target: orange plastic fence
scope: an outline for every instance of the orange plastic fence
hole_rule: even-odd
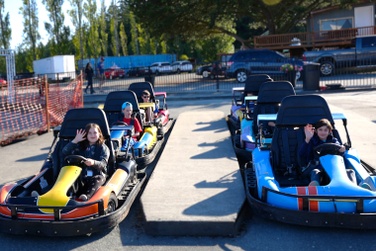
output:
[[[65,114],[69,109],[83,107],[82,86],[82,77],[80,74],[77,78],[69,82],[59,83],[48,83],[47,78],[34,78],[18,80],[14,80],[13,87],[6,84],[1,85],[0,106],[0,144],[5,145],[11,143],[17,139],[25,137],[29,135],[46,132],[49,129],[62,123]]]

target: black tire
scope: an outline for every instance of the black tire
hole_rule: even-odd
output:
[[[242,70],[238,70],[236,73],[236,80],[240,83],[245,83],[248,77],[248,74],[246,70],[240,69]]]
[[[323,76],[328,76],[333,75],[335,68],[334,63],[330,61],[322,61],[320,64],[320,74]]]
[[[116,196],[114,195],[116,194],[111,193],[108,203],[107,208],[107,213],[109,213],[113,212],[117,209],[118,205],[118,200]]]

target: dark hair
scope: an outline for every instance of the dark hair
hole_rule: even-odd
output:
[[[315,129],[317,129],[323,126],[324,126],[328,127],[331,132],[333,130],[333,126],[331,124],[329,120],[324,118],[325,119],[320,119],[315,125]]]
[[[86,65],[86,69],[87,68],[90,66],[90,62],[89,61]]]
[[[83,141],[79,143],[81,143],[80,145],[82,149],[86,149],[89,145],[89,142],[87,138],[88,133],[91,128],[93,128],[97,129],[99,133],[99,137],[96,143],[98,145],[100,145],[104,143],[105,141],[105,139],[99,125],[95,123],[88,123],[85,127],[84,132],[85,130],[86,135],[86,139]]]
[[[147,90],[143,90],[142,95],[149,95],[150,97],[150,92]]]

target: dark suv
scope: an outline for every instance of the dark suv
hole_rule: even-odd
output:
[[[236,52],[229,60],[227,63],[227,67],[226,74],[228,78],[235,78],[240,83],[244,83],[247,79],[250,74],[268,74],[272,78],[277,78],[283,76],[285,73],[281,70],[281,66],[287,63],[301,67],[303,66],[303,62],[300,60],[288,58],[281,53],[267,49],[250,49]],[[297,80],[300,76],[300,72],[297,72]]]

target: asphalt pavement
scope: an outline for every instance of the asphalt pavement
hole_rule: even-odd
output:
[[[43,249],[68,250],[102,250],[110,248],[114,250],[124,250],[128,248],[141,251],[154,250],[172,251],[177,250],[332,250],[375,250],[376,246],[372,240],[375,231],[338,230],[292,226],[278,223],[254,217],[248,221],[244,221],[244,230],[234,238],[218,237],[214,238],[200,237],[157,237],[146,234],[140,219],[141,203],[137,200],[128,218],[111,232],[84,238],[53,239],[45,238],[31,238],[7,235],[0,235],[0,239],[4,250],[39,250]],[[328,102],[332,112],[342,112],[348,117],[348,128],[353,146],[359,151],[361,158],[371,165],[376,167],[376,156],[374,152],[376,145],[376,89],[362,90],[347,90],[316,92],[304,92],[298,89],[296,94],[309,94],[314,93],[323,96]],[[38,172],[53,140],[53,134],[51,132],[38,136],[32,136],[13,144],[0,148],[1,161],[0,178],[1,183],[26,177]],[[169,94],[168,99],[173,105],[169,104],[175,114],[179,114],[186,110],[215,110],[220,109],[226,114],[230,109],[231,91],[217,93],[189,94]],[[85,106],[97,106],[104,103],[105,95],[85,95]],[[182,107],[175,109],[174,105]]]

